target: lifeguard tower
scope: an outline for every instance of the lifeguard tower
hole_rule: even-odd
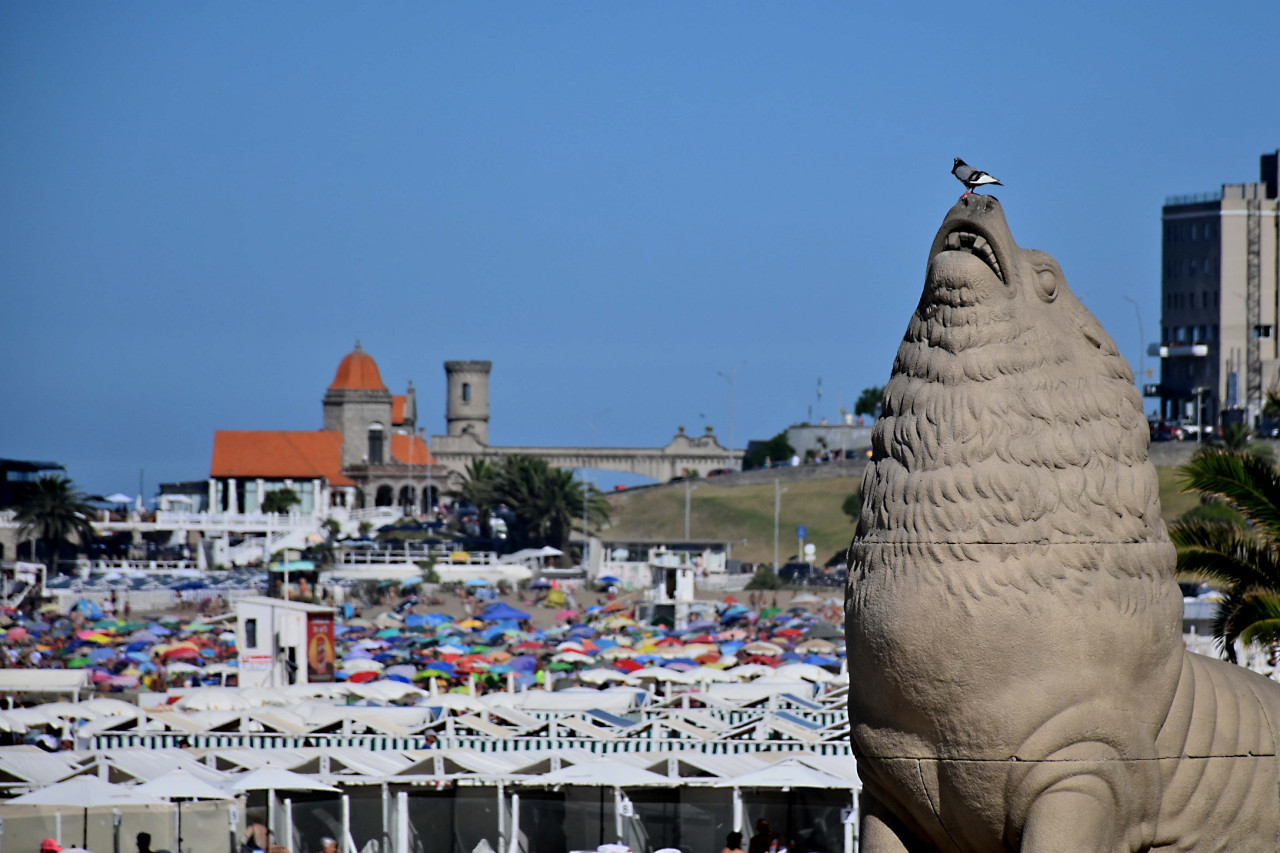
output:
[[[335,608],[260,596],[236,599],[239,686],[283,687],[287,685],[334,681],[338,664],[334,639]]]

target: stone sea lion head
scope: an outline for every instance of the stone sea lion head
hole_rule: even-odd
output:
[[[942,326],[952,331],[975,325],[983,327],[990,333],[971,336],[944,335],[947,348],[969,344],[980,346],[991,345],[1000,335],[992,326],[1005,321],[1015,326],[1048,325],[1058,334],[1070,327],[1081,336],[1079,342],[1117,360],[1116,369],[1128,369],[1110,337],[1070,291],[1061,268],[1053,257],[1042,251],[1020,248],[1013,238],[999,201],[991,196],[968,195],[952,206],[935,237],[930,252],[921,312],[926,319],[941,321]]]
[[[991,196],[967,195],[951,208],[932,242],[922,295],[899,349],[872,440],[873,461],[866,474],[859,539],[872,541],[1007,542],[1147,541],[1164,539],[1155,474],[1147,459],[1149,436],[1132,370],[1102,326],[1071,292],[1060,266],[1048,253],[1018,247],[999,202]]]

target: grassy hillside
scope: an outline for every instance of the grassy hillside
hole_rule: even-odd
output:
[[[773,527],[774,489],[772,485],[724,487],[705,480],[696,482],[691,495],[690,534],[692,539],[734,539],[733,557],[751,562],[771,562],[773,558]],[[820,563],[837,550],[848,547],[855,526],[840,508],[846,497],[860,486],[859,477],[787,483],[779,517],[779,554],[783,563],[797,553],[796,525],[807,526],[807,541],[815,544]],[[685,486],[677,484],[609,495],[614,520],[606,535],[615,539],[664,539],[674,543],[684,539]]]
[[[733,557],[750,562],[771,562],[773,558],[773,519],[774,489],[772,485],[724,487],[707,480],[697,481],[691,495],[690,533],[693,540],[717,539],[734,540]],[[779,555],[783,563],[797,554],[796,525],[806,525],[808,542],[815,543],[819,562],[823,562],[839,549],[847,548],[854,531],[854,523],[840,510],[844,499],[860,487],[860,478],[787,482],[782,496],[779,529]],[[685,488],[681,483],[661,487],[609,494],[613,520],[606,534],[610,539],[665,540],[674,543],[684,539]],[[1168,523],[1196,505],[1198,497],[1179,493],[1175,468],[1158,468],[1163,515]]]

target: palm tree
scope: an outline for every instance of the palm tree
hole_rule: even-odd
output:
[[[49,576],[56,574],[58,554],[74,535],[81,545],[86,545],[97,536],[89,519],[97,510],[87,502],[87,496],[74,488],[72,481],[66,477],[55,475],[38,478],[15,505],[15,518],[19,523],[19,535],[24,538],[32,535],[45,545]]]
[[[512,456],[505,458],[497,477],[497,493],[512,509],[526,544],[537,545],[546,544],[563,550],[575,521],[583,518],[584,502],[588,524],[602,524],[609,520],[608,502],[587,485],[575,479],[571,471],[552,468],[545,460],[524,456]]]
[[[499,470],[491,461],[481,458],[475,458],[466,467],[464,481],[458,488],[449,492],[450,496],[459,501],[470,503],[475,506],[477,511],[481,536],[487,539],[490,535],[490,512],[500,501],[497,494]]]
[[[1226,587],[1226,596],[1214,621],[1213,632],[1226,659],[1235,662],[1234,642],[1280,643],[1280,473],[1271,462],[1248,452],[1217,451],[1198,454],[1181,469],[1184,491],[1198,491],[1203,495],[1221,500],[1242,516],[1248,527],[1223,521],[1184,518],[1173,525],[1169,533],[1178,550],[1177,570],[1219,582]]]

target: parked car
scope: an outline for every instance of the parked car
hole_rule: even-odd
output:
[[[1195,440],[1200,431],[1200,426],[1194,423],[1184,423],[1176,425],[1182,430],[1183,436],[1183,440]],[[1215,427],[1209,424],[1205,424],[1203,428],[1204,430],[1204,440],[1210,440],[1216,433]]]
[[[1188,434],[1181,425],[1161,420],[1152,420],[1148,422],[1151,433],[1151,441],[1158,441],[1185,440]]]
[[[783,583],[790,585],[800,585],[808,583],[819,573],[815,566],[806,562],[789,562],[779,568],[778,574]]]

